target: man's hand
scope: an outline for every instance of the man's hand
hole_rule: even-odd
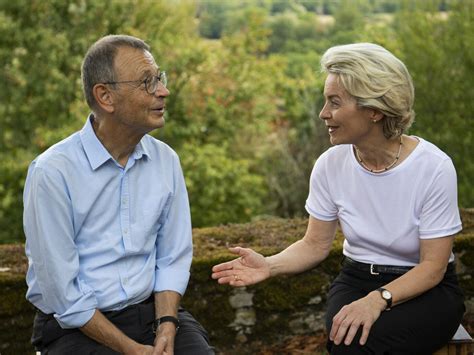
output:
[[[175,324],[171,322],[165,322],[160,324],[156,332],[153,355],[172,355],[174,352],[174,343],[177,330]],[[179,303],[181,298],[180,294],[174,291],[163,291],[155,293],[155,315],[156,319],[166,316],[170,316],[178,318],[177,312]]]
[[[152,346],[146,345],[136,344],[138,345],[129,351],[125,352],[124,351],[124,355],[153,355],[154,348]]]
[[[174,324],[170,322],[166,322],[159,325],[155,339],[154,346],[153,355],[174,355],[174,341],[176,334],[176,328]]]
[[[329,337],[334,344],[339,345],[344,341],[344,345],[350,345],[352,342],[360,326],[362,326],[362,334],[360,338],[360,345],[364,345],[366,343],[371,327],[379,317],[381,313],[386,307],[386,302],[380,297],[380,293],[377,291],[373,291],[366,296],[343,307],[341,309],[334,317],[332,326]]]
[[[98,310],[96,310],[93,316],[83,327],[79,328],[85,335],[110,348],[120,353],[130,355],[153,354],[153,347],[140,344],[130,338],[120,330]]]

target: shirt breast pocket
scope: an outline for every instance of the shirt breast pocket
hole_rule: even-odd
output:
[[[154,246],[158,232],[166,218],[167,213],[170,201],[171,201],[171,193],[166,193],[164,194],[148,196],[142,204],[138,203],[134,218],[132,224],[132,238],[135,252],[150,250]]]

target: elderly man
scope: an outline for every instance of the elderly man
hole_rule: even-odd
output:
[[[122,35],[110,35],[100,39],[88,50],[81,68],[85,97],[92,112],[81,130],[53,146],[34,160],[29,169],[24,192],[24,228],[26,236],[26,253],[29,259],[27,299],[38,309],[34,324],[32,342],[38,350],[48,354],[213,354],[206,332],[192,316],[178,305],[187,286],[192,255],[191,221],[187,192],[178,157],[170,147],[146,134],[164,125],[165,100],[168,95],[166,75],[155,62],[148,45],[140,39]]]

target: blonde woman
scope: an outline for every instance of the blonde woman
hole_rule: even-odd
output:
[[[310,181],[310,190],[306,205],[309,216],[308,228],[304,237],[276,255],[265,257],[247,248],[235,247],[230,250],[240,258],[214,266],[212,277],[220,283],[238,287],[254,284],[273,276],[299,273],[316,266],[328,256],[339,222],[345,237],[343,249],[344,258],[342,270],[331,286],[328,295],[326,324],[329,337],[327,347],[330,354],[431,354],[451,338],[460,323],[464,310],[463,298],[454,270],[452,247],[454,235],[462,229],[457,203],[456,173],[451,159],[434,145],[420,137],[405,134],[413,121],[414,86],[406,66],[389,51],[375,44],[359,43],[330,48],[321,59],[322,68],[327,74],[324,90],[325,104],[319,116],[325,122],[333,147],[320,156],[315,164]]]

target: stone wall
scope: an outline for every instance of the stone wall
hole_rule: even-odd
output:
[[[235,344],[244,345],[257,340],[268,343],[293,335],[315,333],[324,329],[324,314],[327,289],[331,281],[339,271],[341,258],[342,236],[339,232],[330,255],[321,265],[314,269],[296,276],[275,278],[255,286],[235,289],[228,286],[220,285],[210,278],[211,266],[234,257],[226,250],[228,246],[238,245],[252,247],[266,255],[274,254],[302,236],[306,229],[306,219],[265,219],[246,224],[198,229],[193,230],[195,251],[190,282],[182,303],[209,331],[212,342],[218,349],[229,349]],[[23,245],[2,245],[0,251],[0,354],[31,354],[33,349],[28,345],[34,311],[25,299],[26,285],[24,281],[24,274],[27,266],[23,251]],[[474,283],[472,279],[474,267],[474,210],[461,210],[464,229],[456,238],[454,248],[457,259],[457,267],[461,285],[466,295],[467,317],[474,317]]]

